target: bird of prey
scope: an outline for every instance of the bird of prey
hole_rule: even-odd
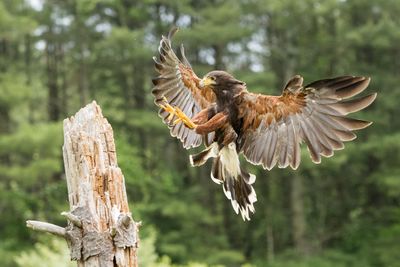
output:
[[[225,71],[215,70],[208,73],[201,79],[194,72],[181,47],[181,60],[174,52],[171,45],[171,39],[178,28],[173,28],[166,37],[162,36],[158,50],[159,58],[154,57],[155,68],[159,75],[153,79],[154,86],[152,93],[155,98],[155,104],[160,107],[159,115],[169,127],[171,135],[178,138],[186,149],[199,146],[204,143],[206,147],[202,152],[190,156],[191,166],[199,166],[205,163],[208,159],[213,158],[211,173],[212,180],[223,187],[223,192],[230,201],[236,214],[240,213],[244,220],[250,220],[249,212],[255,213],[254,204],[257,200],[253,185],[256,177],[245,170],[240,164],[239,155],[242,154],[247,161],[268,170],[274,167],[285,168],[289,166],[293,169],[297,169],[300,163],[300,144],[305,142],[313,162],[321,163],[321,156],[328,157],[332,156],[335,150],[344,149],[344,142],[357,138],[353,131],[365,128],[372,122],[346,117],[349,113],[357,112],[369,106],[376,99],[376,93],[353,99],[347,100],[365,90],[371,79],[367,77],[344,76],[316,81],[303,86],[303,78],[297,75],[290,79],[284,87],[281,96],[275,96],[251,93],[247,89],[246,84]]]

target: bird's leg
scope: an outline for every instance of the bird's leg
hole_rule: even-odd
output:
[[[209,108],[205,108],[207,109],[204,109],[199,112],[192,118],[192,122],[198,125],[205,123],[209,120]]]
[[[196,130],[195,128],[196,133],[201,134],[207,134],[211,132],[215,131],[221,127],[226,123],[228,119],[228,115],[226,113],[222,112],[215,114],[211,119],[210,119],[206,122],[202,124],[197,125]]]
[[[168,122],[171,122],[176,115],[177,118],[172,123],[174,125],[180,122],[182,122],[190,129],[195,129],[197,126],[180,108],[171,106],[168,102],[166,98],[164,96],[163,100],[163,104],[159,104],[159,106],[167,112],[169,112],[169,116],[167,118]]]

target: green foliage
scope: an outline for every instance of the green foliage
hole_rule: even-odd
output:
[[[62,267],[71,267],[76,266],[76,263],[70,261],[70,257],[68,248],[64,240],[55,238],[51,240],[51,242],[46,244],[40,243],[35,244],[34,248],[28,251],[22,253],[14,259],[18,266],[23,267],[38,267],[36,266],[51,267],[57,266]]]
[[[29,33],[37,27],[37,24],[35,20],[24,14],[23,10],[14,9],[11,3],[8,4],[9,1],[4,1],[0,3],[0,34],[4,37],[12,39],[15,39],[23,37],[23,35]],[[11,12],[7,8],[13,9]],[[20,2],[19,0],[14,2]],[[14,6],[17,7],[17,5]]]
[[[61,241],[39,241],[39,234],[25,228],[25,219],[39,219],[65,224],[59,213],[68,207],[61,152],[62,140],[62,120],[93,99],[99,103],[114,129],[119,164],[124,174],[133,217],[142,221],[140,257],[141,266],[272,266],[316,266],[320,267],[347,266],[399,266],[400,211],[400,134],[398,77],[400,50],[400,1],[285,0],[173,1],[140,0],[126,1],[105,0],[39,1],[44,5],[32,8],[29,1],[7,0],[0,3],[0,214],[0,255],[3,266],[15,266],[14,257],[20,266],[42,266],[45,258],[49,267],[69,263],[66,247]],[[157,117],[151,94],[151,79],[154,75],[152,57],[156,51],[161,34],[165,34],[174,23],[181,27],[173,44],[184,43],[187,55],[199,77],[214,68],[227,69],[246,83],[250,91],[278,95],[287,78],[297,73],[303,75],[306,83],[316,79],[345,74],[372,76],[370,91],[379,91],[378,99],[368,110],[355,116],[375,122],[372,126],[358,133],[359,138],[318,165],[312,163],[305,148],[302,154],[302,164],[297,171],[275,169],[269,172],[254,166],[246,165],[257,177],[255,188],[258,194],[257,211],[250,222],[245,223],[233,212],[220,187],[209,180],[209,164],[200,168],[190,168],[187,153]],[[293,211],[297,201],[301,202],[303,220],[305,224],[301,247],[294,238],[299,221]],[[293,197],[294,181],[300,177],[303,192],[297,200]]]
[[[271,263],[265,263],[264,267],[265,266],[270,267],[346,267],[350,266],[359,267],[365,266],[366,267],[371,266],[365,261],[361,258],[357,258],[339,251],[328,250],[318,256],[300,257],[291,251],[286,252],[281,255],[275,260]]]

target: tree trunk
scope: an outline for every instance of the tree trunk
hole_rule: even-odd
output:
[[[307,241],[306,234],[306,225],[304,209],[303,183],[302,177],[297,174],[292,177],[291,196],[292,217],[293,239],[296,251],[306,256],[309,252],[310,247]]]
[[[274,233],[273,221],[274,211],[275,198],[274,193],[277,189],[275,183],[274,177],[270,176],[267,181],[268,185],[268,194],[266,206],[266,240],[267,244],[266,253],[268,262],[272,263],[274,261],[275,255]]]
[[[47,75],[48,97],[48,112],[50,121],[58,121],[60,117],[59,95],[58,80],[58,63],[56,53],[56,44],[54,40],[53,30],[50,25],[48,34],[48,38],[46,41],[46,69]]]
[[[123,175],[117,164],[116,152],[111,125],[107,121],[102,115],[100,107],[94,102],[82,109],[73,117],[64,120],[64,141],[63,152],[65,169],[68,188],[68,198],[70,205],[70,211],[61,213],[69,220],[68,226],[65,228],[41,222],[27,221],[28,226],[38,230],[46,231],[64,237],[67,241],[71,251],[71,259],[78,261],[78,267],[137,267],[137,261],[136,250],[138,246],[138,224],[132,220],[128,205]]]
[[[222,58],[223,56],[221,45],[217,44],[218,45],[213,45],[214,53],[214,58],[215,62],[214,65],[214,69],[224,69],[223,62]]]

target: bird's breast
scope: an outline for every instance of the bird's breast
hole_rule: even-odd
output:
[[[228,145],[230,143],[237,143],[238,138],[241,134],[241,130],[243,123],[242,119],[238,118],[239,114],[238,108],[233,98],[231,101],[217,104],[217,112],[224,112],[228,117],[226,124],[218,130],[216,132],[216,138],[218,143],[222,146]]]

